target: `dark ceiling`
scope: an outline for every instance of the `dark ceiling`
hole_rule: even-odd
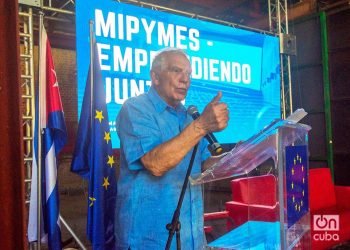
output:
[[[186,15],[195,18],[203,19],[206,17],[215,22],[227,22],[256,29],[265,30],[269,30],[268,17],[268,0],[145,0],[141,1],[137,0],[125,0],[120,2],[128,3],[148,8],[152,8],[164,11],[175,11],[182,15]],[[61,1],[63,0],[50,0],[50,7],[71,11],[73,14],[69,14],[61,13],[44,9],[45,15],[45,25],[52,40],[53,46],[74,49],[75,43],[75,18],[74,13],[75,9],[75,1],[71,0]],[[290,21],[300,17],[316,13],[321,10],[331,11],[345,6],[349,6],[349,0],[288,0],[288,17]]]

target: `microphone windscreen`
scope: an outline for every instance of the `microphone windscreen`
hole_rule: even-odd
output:
[[[199,116],[199,113],[197,107],[193,105],[190,105],[187,110],[188,114],[190,114],[192,116],[197,113],[198,113]]]

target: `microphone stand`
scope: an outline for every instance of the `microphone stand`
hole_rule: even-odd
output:
[[[166,227],[169,232],[169,234],[165,249],[168,250],[170,249],[171,243],[175,232],[176,232],[176,236],[177,250],[181,250],[181,245],[180,234],[181,224],[179,220],[180,213],[183,200],[189,180],[189,177],[192,170],[193,164],[198,146],[198,144],[197,143],[193,149],[189,165],[186,174],[182,188],[178,202],[178,203],[173,215],[172,222],[167,224]]]

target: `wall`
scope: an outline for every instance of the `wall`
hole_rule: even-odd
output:
[[[52,48],[52,54],[55,68],[60,91],[67,129],[68,136],[68,140],[67,144],[62,151],[63,154],[72,154],[74,149],[76,135],[78,126],[77,109],[77,95],[76,62],[76,52],[73,50],[54,48]],[[36,87],[37,89],[38,75],[38,65],[37,61],[38,59],[38,47],[35,45],[34,52],[35,76]]]
[[[310,16],[306,18],[300,19],[290,24],[290,32],[296,36],[297,46],[297,56],[293,56],[291,61],[292,71],[292,80],[293,102],[294,110],[298,108],[303,108],[309,113],[301,122],[310,125],[312,129],[309,134],[310,168],[317,167],[327,166],[326,126],[325,120],[324,97],[324,93],[322,59],[321,49],[320,24],[319,17],[317,16]]]
[[[332,131],[333,135],[334,166],[335,182],[340,185],[350,185],[350,173],[349,169],[350,165],[350,9],[348,8],[341,11],[333,13],[329,13],[327,16],[328,42],[329,46],[329,61],[331,89],[330,93],[331,99]]]
[[[0,29],[1,33],[0,40],[0,98],[1,102],[0,109],[0,192],[0,225],[1,237],[0,241],[1,249],[26,249],[26,227],[25,223],[26,219],[25,209],[24,178],[23,144],[22,111],[21,106],[22,96],[20,76],[20,64],[18,7],[17,1],[0,1]]]
[[[292,58],[292,71],[293,93],[294,108],[303,107],[309,114],[302,122],[312,126],[309,143],[310,147],[310,168],[317,167],[328,166],[327,161],[327,153],[326,126],[324,85],[322,57],[321,28],[319,15],[314,15],[294,21],[290,26],[290,32],[296,35],[297,41],[297,56]],[[334,178],[335,183],[339,185],[350,185],[350,173],[348,169],[350,160],[350,31],[350,8],[344,10],[326,14],[327,20],[329,69],[331,117],[330,121],[332,134],[331,143],[333,150]]]
[[[57,75],[60,88],[62,103],[65,115],[65,119],[67,128],[68,136],[68,142],[63,151],[63,153],[72,153],[74,149],[76,132],[77,132],[78,123],[77,112],[77,90],[76,67],[76,52],[74,51],[62,49],[53,49],[52,53],[53,55]]]

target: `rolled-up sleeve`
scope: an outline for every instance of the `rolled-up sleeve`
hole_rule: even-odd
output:
[[[144,154],[145,154],[161,143],[161,133],[155,118],[150,115],[150,113],[140,109],[140,105],[136,105],[130,102],[126,102],[123,106],[117,118],[117,130],[120,140],[122,147],[121,147],[130,170],[138,170],[144,168],[139,160]],[[143,109],[148,107],[141,106]]]

